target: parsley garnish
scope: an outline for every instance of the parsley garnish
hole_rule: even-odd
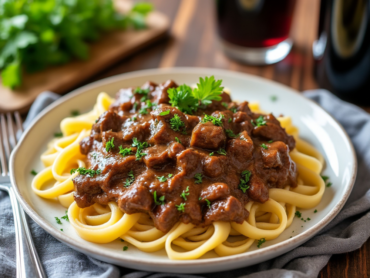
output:
[[[170,99],[170,101],[169,101],[172,106],[176,107],[181,111],[190,114],[197,110],[198,105],[198,101],[193,97],[191,87],[188,86],[184,84],[176,88],[171,88],[167,90],[168,95]]]
[[[137,110],[138,103],[135,102],[133,106],[134,110],[134,111],[138,111]]]
[[[135,121],[137,120],[137,117],[134,117],[130,120]]]
[[[133,138],[133,142],[132,146],[135,147],[137,147],[136,158],[136,160],[139,160],[144,156],[148,154],[142,152],[143,149],[148,147],[150,145],[146,142],[142,142],[142,143],[137,140],[137,138]]]
[[[139,110],[139,114],[144,115],[149,113],[146,108],[142,108]]]
[[[159,177],[156,178],[161,182],[166,182],[167,180],[167,178],[163,176]]]
[[[63,133],[61,132],[57,132],[59,133],[54,133],[54,137],[59,138],[59,137],[63,137]]]
[[[177,132],[181,131],[181,129],[185,128],[185,124],[181,119],[178,114],[175,114],[173,118],[170,119],[170,123],[171,127],[174,131],[179,131]]]
[[[196,88],[192,92],[195,99],[199,100],[203,105],[207,105],[211,104],[213,100],[218,101],[222,99],[220,95],[221,95],[224,88],[222,87],[221,86],[222,80],[218,80],[216,81],[213,76],[210,77],[200,78]]]
[[[170,112],[170,110],[167,110],[162,112],[158,115],[163,116],[168,115]]]
[[[314,211],[314,213],[317,213],[318,212],[316,208]]]
[[[156,205],[164,205],[165,201],[165,197],[164,195],[158,198],[158,201],[157,198],[157,194],[155,190],[153,194],[154,201]]]
[[[177,138],[179,137],[175,137],[175,141],[181,144],[183,143]]]
[[[233,138],[237,137],[238,136],[234,134],[232,130],[228,129],[225,130],[228,137]]]
[[[266,242],[266,240],[267,239],[263,238],[259,240],[258,239],[257,247],[260,248],[262,244]]]
[[[276,100],[278,99],[276,95],[272,95],[270,98],[272,102],[278,101]]]
[[[80,112],[78,110],[74,110],[72,111],[71,112],[71,116],[75,117],[80,115]]]
[[[273,140],[269,140],[271,141],[268,141],[268,143],[273,143]]]
[[[263,143],[262,145],[261,143],[261,147],[264,149],[268,149],[267,145]]]
[[[124,246],[123,249],[123,251],[127,251],[128,250],[128,246]]]
[[[232,122],[232,118],[229,118],[228,122],[231,123]]]
[[[225,102],[220,103],[227,109],[228,108],[228,104]]]
[[[106,144],[105,148],[108,153],[112,148],[113,148],[115,147],[114,142],[114,137],[112,137],[110,141],[109,139],[106,143]]]
[[[184,203],[179,204],[181,205],[176,205],[178,211],[184,212],[185,210],[185,205],[187,204]]]
[[[189,186],[187,186],[186,190],[183,191],[180,196],[181,197],[186,201],[187,201],[187,197],[185,196],[188,196],[190,194],[189,191]]]
[[[213,76],[210,77],[200,78],[196,88],[192,90],[192,88],[184,84],[176,88],[171,88],[167,90],[170,100],[171,105],[177,107],[181,111],[186,113],[191,114],[198,109],[199,103],[203,105],[209,105],[213,100],[218,101],[222,100],[220,96],[223,90],[223,87],[221,87],[222,80],[215,81]]]
[[[31,170],[31,172],[30,173],[35,176],[38,174],[35,170]]]
[[[124,187],[127,187],[131,185],[135,180],[135,178],[132,170],[128,173],[128,177],[125,182]]]
[[[250,186],[246,184],[248,183],[250,179],[251,173],[249,170],[244,170],[241,174],[242,178],[240,180],[239,188],[244,192],[242,193],[246,193],[246,192],[250,187]]]
[[[69,221],[68,212],[69,211],[65,211],[65,215],[61,217],[63,219],[67,221]]]
[[[168,178],[171,178],[173,175],[174,174],[168,174]]]
[[[220,115],[220,117],[218,118],[210,115],[206,115],[206,113],[204,117],[202,120],[203,123],[205,123],[209,121],[213,123],[214,125],[219,126],[223,126],[222,120],[224,117],[224,115]]]
[[[131,155],[132,153],[132,149],[130,148],[124,148],[121,146],[119,146],[119,154],[120,154],[124,157],[128,155]]]
[[[210,155],[208,156],[213,156],[214,154],[214,152],[212,152],[208,154]]]
[[[63,232],[63,229],[61,229],[59,230]]]
[[[217,152],[218,154],[226,156],[227,154],[228,153],[224,150],[226,149],[220,148]]]
[[[328,182],[329,178],[328,176],[321,176],[324,181],[324,182],[326,185],[326,187],[329,187],[333,184],[330,182]]]
[[[237,108],[235,107],[231,107],[233,108],[228,109],[234,113],[238,112],[237,111]]]
[[[76,172],[77,172],[81,175],[87,175],[91,177],[95,176],[93,175],[97,175],[101,174],[101,170],[100,169],[96,170],[91,169],[87,169],[83,167],[80,167],[76,169],[72,169],[70,172],[71,175],[75,173]]]
[[[207,199],[205,199],[206,202],[209,209],[211,206],[211,202]]]
[[[202,174],[201,173],[197,173],[196,175],[195,173],[194,179],[196,180],[195,183],[198,184],[202,183]]]
[[[252,119],[251,122],[254,127],[258,127],[266,125],[266,121],[264,120],[263,116],[259,116],[255,121],[254,123]]]
[[[55,217],[55,221],[56,219],[57,224],[62,225],[62,224],[61,220],[57,217]]]
[[[139,87],[135,89],[134,92],[136,94],[141,94],[147,96],[150,91],[149,89],[142,89]]]
[[[121,242],[125,242],[124,241],[121,237],[120,240]]]
[[[295,217],[296,216],[299,218],[301,218],[302,215],[300,211],[296,211],[295,213]]]

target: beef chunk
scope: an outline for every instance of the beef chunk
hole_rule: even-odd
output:
[[[177,142],[174,142],[169,146],[168,151],[168,156],[173,159],[176,158],[177,155],[182,152],[185,148],[183,145]]]
[[[208,155],[204,157],[203,164],[203,170],[205,175],[214,178],[219,176],[223,174],[227,162],[227,158],[224,156],[210,156]]]
[[[164,205],[157,206],[151,214],[152,217],[156,228],[165,233],[167,233],[178,221],[180,217],[180,216],[176,207],[174,203],[171,202]]]
[[[132,214],[141,211],[143,212],[151,210],[154,202],[152,194],[149,192],[148,188],[137,183],[133,183],[126,191],[125,190],[118,200],[118,205],[125,213]]]
[[[204,224],[209,226],[212,222],[219,221],[232,221],[236,222],[240,224],[245,220],[248,215],[248,213],[244,208],[240,201],[238,201],[234,196],[229,196],[227,199],[218,201],[212,203],[210,209],[208,209],[204,217]]]
[[[226,140],[226,136],[222,127],[213,125],[210,121],[205,123],[200,123],[194,128],[191,139],[190,145],[194,147],[198,147],[200,148],[217,150],[218,149],[224,147]]]
[[[178,167],[184,171],[186,175],[192,175],[196,173],[200,172],[201,164],[201,156],[199,153],[192,149],[186,149],[177,156],[177,167]]]
[[[201,192],[200,196],[203,201],[206,199],[207,199],[212,202],[218,199],[221,199],[226,198],[229,194],[230,196],[230,190],[227,184],[218,182],[210,185],[204,188]]]
[[[268,192],[268,188],[265,184],[263,180],[256,175],[256,172],[252,172],[252,173],[249,184],[250,188],[247,190],[249,197],[256,201],[263,203],[268,200],[269,196]]]
[[[143,159],[147,167],[151,168],[160,166],[169,162],[169,158],[168,154],[167,147],[162,145],[163,146],[158,145],[160,146],[156,146],[148,148],[145,151],[147,154]]]
[[[163,103],[168,104],[170,99],[169,99],[167,91],[170,88],[175,88],[179,86],[174,82],[175,81],[169,80],[159,86],[153,93],[155,100],[158,104],[162,104]]]

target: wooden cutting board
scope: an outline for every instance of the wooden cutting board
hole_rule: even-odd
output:
[[[22,86],[14,90],[0,86],[0,112],[16,111],[27,112],[31,104],[40,93],[47,90],[60,94],[65,93],[93,75],[123,58],[128,56],[166,35],[169,25],[169,21],[166,16],[158,12],[153,12],[148,15],[147,22],[148,28],[144,30],[137,30],[115,31],[104,35],[101,39],[90,46],[90,53],[88,61],[73,61],[67,64],[56,67],[51,67],[39,72],[31,74],[24,74],[23,79]]]

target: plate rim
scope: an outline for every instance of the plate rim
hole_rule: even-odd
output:
[[[95,256],[107,258],[111,261],[145,265],[147,267],[171,267],[171,271],[177,271],[172,267],[200,266],[211,266],[218,263],[226,263],[232,260],[234,264],[241,260],[246,260],[262,256],[267,256],[279,251],[283,254],[301,245],[314,236],[333,220],[343,207],[351,193],[356,179],[358,166],[355,149],[347,133],[340,123],[324,109],[312,100],[305,97],[296,90],[290,87],[272,80],[250,74],[221,69],[197,67],[176,67],[174,68],[155,68],[135,71],[124,73],[98,80],[78,88],[63,96],[45,108],[33,119],[16,146],[11,155],[9,164],[12,187],[19,202],[27,214],[40,226],[48,233],[57,239],[79,251],[86,254],[93,253]],[[194,71],[199,71],[208,72],[213,75],[219,75],[238,76],[243,78],[254,79],[260,82],[269,83],[274,86],[280,87],[287,91],[311,103],[323,112],[335,122],[345,136],[347,145],[349,144],[351,154],[354,162],[351,171],[351,177],[340,201],[334,205],[333,209],[316,224],[303,232],[293,237],[261,249],[230,256],[213,258],[191,260],[153,261],[136,258],[118,258],[111,254],[104,251],[98,247],[85,247],[78,244],[78,242],[56,230],[43,219],[28,203],[23,197],[19,189],[14,175],[15,163],[15,157],[20,147],[26,139],[36,123],[42,118],[48,115],[54,108],[94,87],[105,85],[124,79],[128,79],[148,75],[171,73],[179,74],[194,73]],[[294,246],[286,251],[282,250],[287,245]],[[187,273],[192,273],[191,270]]]

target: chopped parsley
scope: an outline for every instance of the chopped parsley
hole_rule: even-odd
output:
[[[235,107],[231,107],[233,108],[228,109],[234,113],[238,112],[237,111],[237,108]]]
[[[132,170],[128,173],[128,177],[125,182],[124,187],[127,187],[131,185],[135,180],[135,178]]]
[[[220,117],[219,118],[209,115],[205,114],[204,118],[202,120],[203,123],[205,123],[209,121],[213,124],[217,126],[221,126],[222,127],[223,125],[222,120],[224,117],[224,115],[220,115]]]
[[[160,116],[164,116],[170,114],[170,110],[165,110],[167,111],[164,111],[159,114]]]
[[[225,102],[220,103],[227,109],[228,108],[228,104]]]
[[[198,184],[202,183],[202,178],[203,178],[201,173],[197,173],[196,175],[195,173],[194,179],[196,180],[195,183]]]
[[[124,241],[121,237],[120,240],[121,242],[125,242]]]
[[[156,178],[161,182],[166,182],[167,180],[167,178],[163,176],[159,177]]]
[[[295,217],[296,216],[299,218],[301,218],[302,215],[300,211],[296,211],[295,213]]]
[[[237,135],[235,135],[231,129],[226,129],[225,131],[228,137],[233,138],[237,137]]]
[[[317,213],[318,212],[316,208],[314,211],[314,213]]]
[[[145,97],[144,95],[140,100],[140,102],[145,102],[147,99],[146,95]]]
[[[205,199],[206,203],[207,203],[207,207],[210,208],[211,206],[211,202],[207,199]]]
[[[312,219],[308,218],[307,217],[307,221],[310,221]]]
[[[62,224],[61,220],[57,217],[55,217],[55,221],[56,219],[57,224],[62,225]]]
[[[158,201],[157,198],[157,194],[155,190],[153,194],[154,201],[156,205],[164,205],[165,201],[165,197],[164,195],[158,198]]]
[[[186,190],[183,191],[180,196],[181,197],[186,201],[187,201],[187,197],[185,196],[188,196],[190,194],[189,191],[189,186],[187,186]]]
[[[134,111],[138,111],[137,110],[138,103],[135,102],[133,106],[134,110]]]
[[[139,114],[144,115],[149,113],[146,108],[142,108],[139,110]]]
[[[131,155],[132,153],[132,149],[130,148],[124,148],[121,146],[119,146],[119,154],[120,154],[124,157],[128,155]]]
[[[248,183],[250,179],[251,173],[249,170],[244,170],[241,174],[242,178],[241,176],[239,187],[243,192],[243,193],[247,193],[246,192],[250,187],[250,186],[246,184]]]
[[[271,141],[268,141],[268,143],[273,143],[273,140],[269,140]]]
[[[146,142],[142,142],[142,143],[137,140],[137,138],[133,138],[133,142],[132,146],[137,148],[136,155],[136,160],[139,160],[146,155],[148,154],[142,152],[143,149],[149,147],[149,144]]]
[[[171,178],[173,175],[174,174],[168,174],[168,178]]]
[[[214,152],[209,153],[210,156],[213,156],[214,154]]]
[[[227,154],[226,150],[222,148],[220,148],[217,152],[218,154],[226,156]]]
[[[179,137],[175,137],[175,141],[181,144],[183,143],[177,138]]]
[[[170,119],[170,123],[171,127],[174,131],[180,132],[181,130],[185,128],[185,124],[181,119],[178,114],[175,114],[173,118]]]
[[[34,170],[31,170],[30,174],[34,175],[35,177],[38,173]]]
[[[135,117],[131,118],[132,121],[136,121],[137,119],[137,117]]]
[[[69,221],[68,212],[69,211],[65,211],[65,215],[61,217],[63,219],[67,221]]]
[[[331,187],[332,183],[331,182],[327,182],[329,181],[329,177],[327,176],[321,176],[324,181],[324,182],[326,186],[327,187]]]
[[[63,229],[61,229],[59,230],[63,232]]]
[[[270,100],[273,102],[277,101],[277,99],[278,99],[276,95],[272,95],[271,97],[270,95]]]
[[[185,210],[185,205],[187,204],[184,203],[179,204],[181,205],[176,205],[178,211],[184,212]]]
[[[128,250],[128,246],[124,246],[123,249],[123,251],[127,251]]]
[[[71,116],[75,117],[80,115],[80,112],[78,110],[74,110],[72,111],[71,112]]]
[[[266,242],[266,240],[267,239],[263,238],[259,240],[258,239],[257,247],[260,248],[262,244]]]
[[[101,174],[101,170],[99,169],[95,170],[91,169],[87,169],[84,167],[80,167],[76,169],[71,169],[70,173],[71,175],[77,172],[81,175],[87,175],[91,177],[94,177],[92,176],[97,175]]]
[[[136,94],[141,94],[147,96],[150,91],[149,89],[142,89],[139,87],[135,89],[134,92]]]
[[[232,122],[232,118],[229,118],[228,122],[231,123]]]
[[[61,132],[57,132],[59,133],[54,133],[54,137],[58,138],[63,137],[63,133]]]
[[[192,93],[192,88],[184,84],[176,88],[171,88],[167,90],[168,95],[170,100],[170,104],[174,107],[176,107],[182,112],[184,112],[190,114],[197,110],[198,106],[198,102],[194,97]]]
[[[261,143],[261,147],[264,149],[268,149],[267,145],[263,143],[262,145]]]
[[[106,143],[106,144],[105,148],[107,152],[108,152],[115,147],[114,142],[114,137],[112,137],[110,141],[109,139]]]
[[[266,125],[266,121],[264,120],[263,116],[259,116],[255,121],[251,120],[251,122],[254,127],[258,127]]]

